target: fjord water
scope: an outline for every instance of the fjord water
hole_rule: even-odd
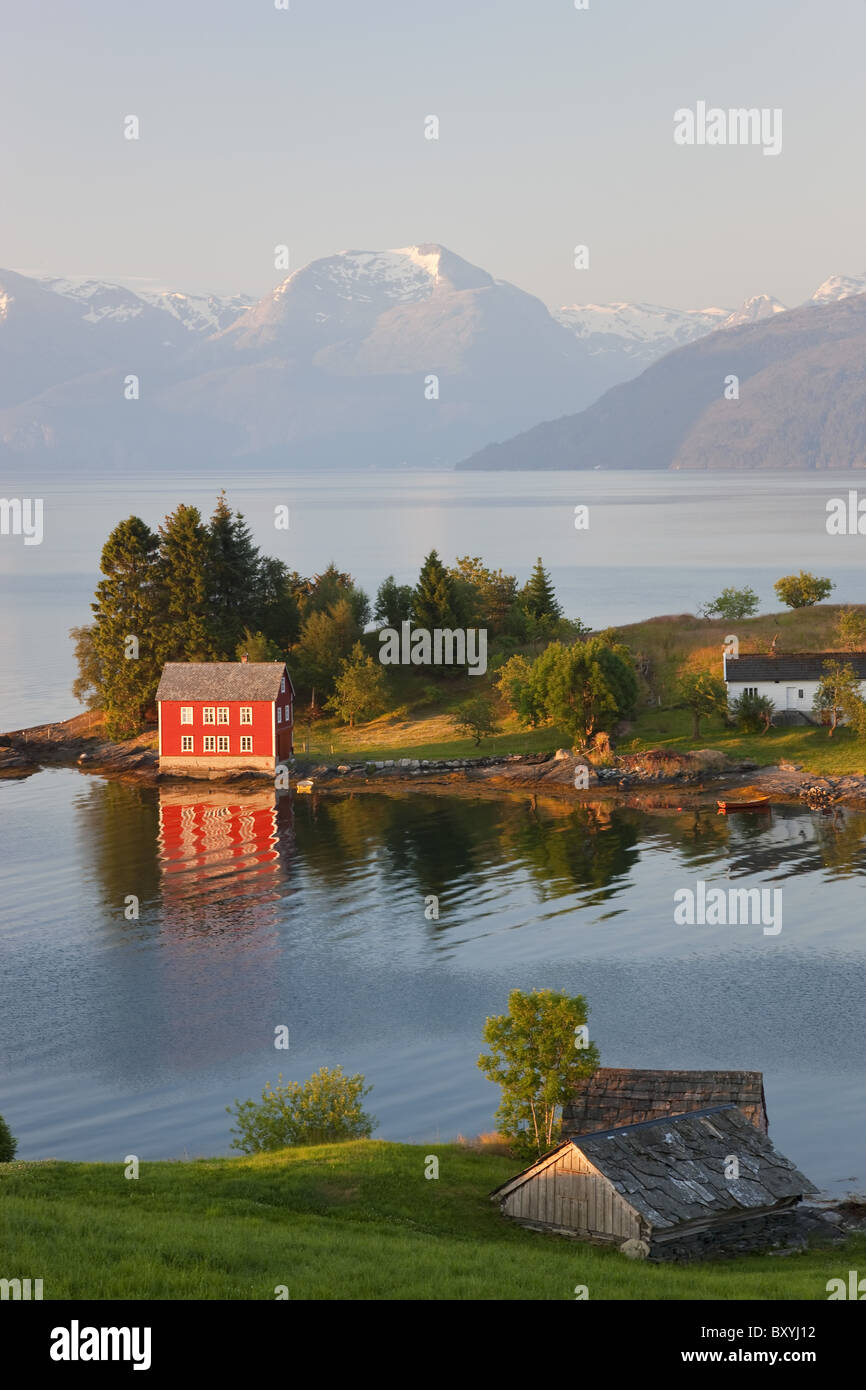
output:
[[[0,537],[0,731],[67,717],[78,709],[68,689],[75,673],[69,627],[88,622],[102,545],[113,526],[133,512],[154,528],[182,500],[210,515],[218,489],[225,486],[230,504],[244,512],[260,547],[305,574],[320,572],[331,559],[354,576],[371,597],[389,572],[401,583],[414,583],[423,557],[435,546],[446,561],[469,553],[524,580],[539,554],[550,570],[567,615],[600,629],[667,613],[695,612],[701,602],[729,585],[753,585],[766,612],[780,607],[771,587],[779,576],[805,567],[835,579],[834,602],[863,602],[865,536],[828,536],[826,503],[856,487],[856,474],[807,474],[551,473],[355,472],[320,474],[284,470],[204,477],[204,473],[80,479],[4,478],[3,495],[44,498],[44,537],[41,545],[25,546],[21,537]],[[289,531],[274,529],[274,507],[289,507]],[[589,529],[575,530],[575,506],[589,507]]]
[[[255,1095],[278,1076],[301,1080],[325,1063],[365,1073],[380,1137],[433,1144],[492,1128],[498,1092],[476,1068],[485,1016],[505,1010],[509,989],[549,987],[587,995],[591,1032],[606,1066],[762,1069],[773,1139],[823,1189],[837,1193],[866,1187],[866,942],[862,909],[866,820],[848,811],[829,818],[790,808],[755,816],[720,817],[712,809],[650,814],[601,803],[580,807],[528,797],[341,792],[303,797],[265,792],[246,800],[227,789],[145,789],[69,769],[0,783],[0,818],[4,827],[0,1108],[20,1140],[20,1156],[142,1161],[229,1152],[228,1103]],[[673,894],[700,881],[728,887],[782,886],[784,926],[776,936],[754,926],[677,926]],[[289,1050],[274,1049],[275,1028],[288,1027]],[[138,918],[126,916],[131,894],[138,900]],[[424,911],[437,896],[439,919]]]

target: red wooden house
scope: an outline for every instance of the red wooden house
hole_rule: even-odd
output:
[[[293,709],[294,691],[288,670],[283,662],[238,662],[165,663],[156,695],[159,717],[159,755],[161,771],[225,771],[248,770],[272,772],[293,753]]]

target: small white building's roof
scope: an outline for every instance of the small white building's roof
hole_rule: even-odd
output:
[[[725,664],[726,681],[743,682],[805,680],[821,680],[825,673],[825,665],[828,661],[839,662],[852,666],[860,679],[866,679],[866,652],[831,652],[812,653],[783,653],[776,655],[758,654],[742,655],[737,658],[727,657]]]

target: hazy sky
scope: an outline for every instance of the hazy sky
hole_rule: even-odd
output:
[[[793,305],[831,274],[864,272],[864,67],[866,20],[865,0],[590,0],[586,12],[563,0],[296,0],[287,13],[265,0],[1,0],[3,40],[0,265],[31,273],[85,274],[190,289],[263,293],[284,276],[273,265],[273,245],[288,243],[293,267],[345,248],[378,249],[434,240],[553,304],[643,299],[687,307],[735,304],[764,290]],[[755,147],[677,147],[673,140],[673,112],[697,103],[783,109],[783,151],[774,159]],[[133,113],[141,120],[140,140],[123,139],[123,119]],[[590,246],[590,270],[573,269],[573,246]],[[434,113],[441,123],[438,142],[424,139],[424,119]]]

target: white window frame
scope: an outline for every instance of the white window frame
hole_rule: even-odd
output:
[[[181,725],[193,725],[193,707],[181,706],[180,713],[180,721]]]
[[[250,754],[253,752],[253,740],[252,735],[240,735],[240,752]]]
[[[228,725],[230,721],[230,707],[217,707],[217,723],[220,725]]]
[[[286,678],[284,674],[281,680],[281,688],[280,686],[281,693],[284,693],[286,688]]]
[[[277,706],[276,713],[276,719],[278,724],[282,722],[282,708],[279,706]]]
[[[240,721],[241,725],[251,726],[253,722],[253,714],[252,707],[240,707]]]
[[[203,717],[203,723],[206,725],[214,725],[216,721],[215,718],[215,707],[204,707],[202,711]]]
[[[206,735],[203,739],[203,752],[208,753],[212,753],[216,751],[216,740],[215,735]]]
[[[181,735],[181,753],[194,753],[194,739],[192,735]]]
[[[217,738],[217,751],[223,753],[228,753],[230,750],[230,739],[228,735],[219,735]]]

